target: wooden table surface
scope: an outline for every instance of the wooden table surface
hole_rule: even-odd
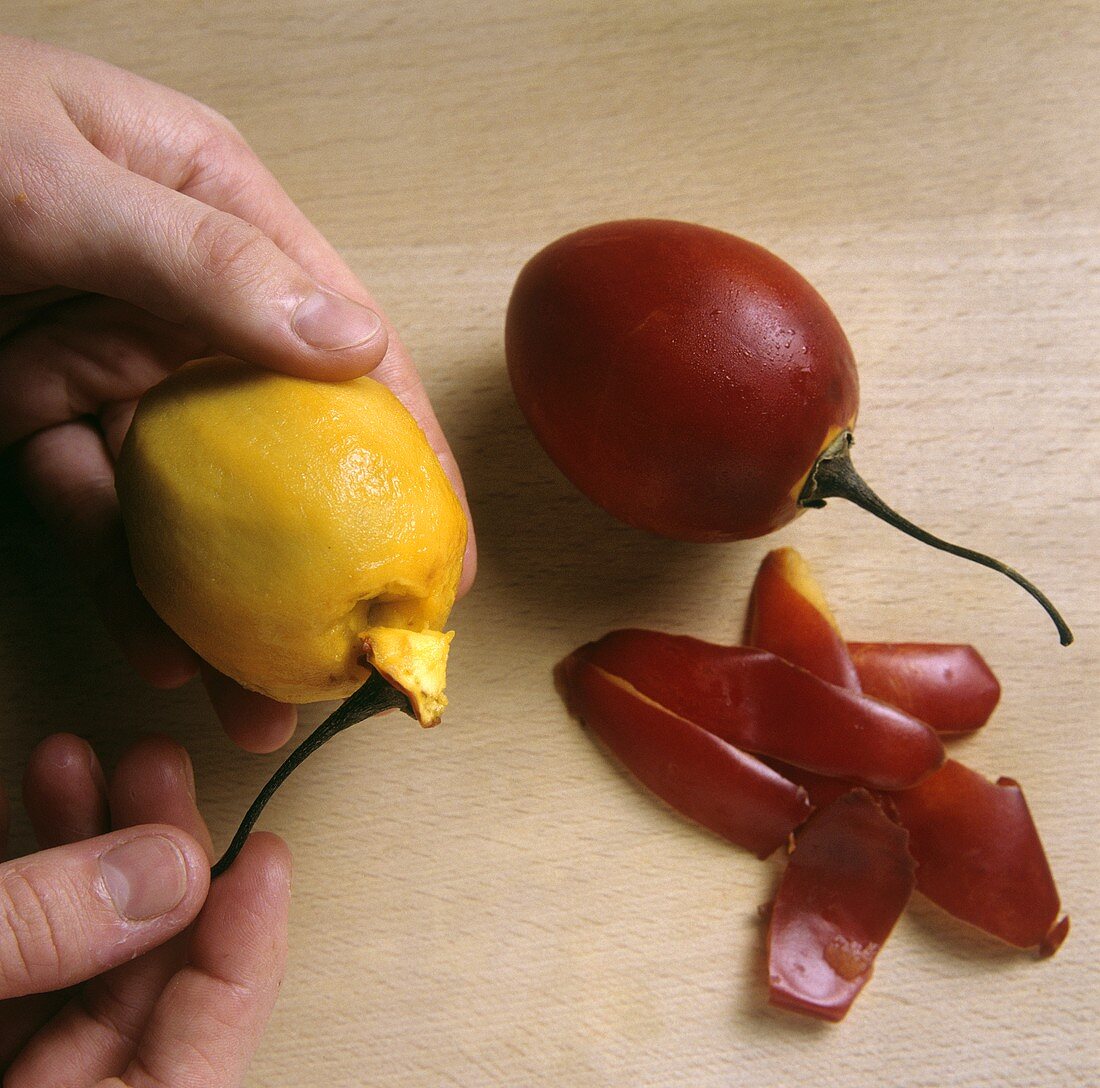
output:
[[[1085,1085],[1100,1082],[1098,1054],[1097,659],[1098,196],[1100,11],[1095,3],[619,3],[387,0],[226,3],[6,0],[3,28],[89,52],[191,93],[227,114],[376,293],[412,348],[467,478],[482,552],[479,583],[456,611],[450,707],[444,726],[426,733],[392,718],[345,734],[300,771],[263,818],[296,852],[291,963],[249,1086],[544,1086]],[[758,912],[779,872],[675,817],[623,777],[566,714],[551,684],[551,665],[579,642],[626,623],[732,639],[758,559],[776,544],[797,545],[815,567],[850,638],[973,641],[1003,680],[1003,701],[987,730],[956,748],[977,770],[1022,780],[1074,927],[1060,955],[1043,963],[979,937],[925,902],[914,902],[879,959],[874,979],[843,1025],[824,1027],[767,1008]],[[1064,650],[1035,603],[998,576],[906,541],[851,507],[811,513],[773,538],[720,548],[660,541],[616,525],[563,481],[534,442],[511,398],[503,366],[502,323],[510,285],[524,260],[553,237],[590,222],[641,214],[691,219],[747,235],[800,268],[834,306],[862,364],[858,464],[875,487],[917,521],[1017,564],[1064,608],[1078,642]],[[235,751],[194,686],[169,695],[144,689],[105,640],[76,582],[8,484],[0,533],[0,773],[13,791],[31,745],[59,727],[86,733],[110,757],[134,734],[153,727],[185,741],[195,756],[201,802],[221,842],[277,759]]]

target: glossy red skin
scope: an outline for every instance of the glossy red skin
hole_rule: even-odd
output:
[[[901,823],[910,833],[909,850],[918,863],[918,887],[924,894],[953,915],[1019,948],[1038,948],[1047,955],[1056,950],[1066,933],[1056,934],[1060,900],[1042,845],[1019,784],[1003,776],[994,783],[952,759],[939,772],[915,788],[889,796]]]
[[[975,649],[969,645],[921,643],[851,643],[848,647],[863,691],[920,719],[942,734],[972,733],[987,723],[1000,698],[1001,688],[995,676]]]
[[[772,551],[762,561],[751,591],[744,633],[744,644],[765,649],[839,686],[864,693],[916,717],[943,735],[965,734],[976,730],[987,722],[1000,699],[1000,683],[975,649],[969,645],[922,643],[846,643],[831,622],[787,577],[788,569],[779,551]]]
[[[688,637],[636,629],[615,631],[577,650],[578,655],[629,683],[650,699],[740,748],[873,787],[896,789],[916,784],[942,764],[945,750],[936,734],[921,722],[885,704],[828,683],[766,651],[737,646],[723,646]]]
[[[794,269],[763,248],[732,235],[694,224],[642,219],[596,225],[563,237],[536,254],[520,272],[508,307],[505,352],[515,395],[536,436],[567,477],[586,495],[624,522],[673,538],[702,541],[741,539],[763,535],[792,520],[800,511],[793,494],[835,428],[850,426],[858,408],[858,382],[852,352],[841,327],[823,299]]]
[[[917,888],[939,906],[961,920],[1019,948],[1037,948],[1040,955],[1052,955],[1068,934],[1068,917],[1058,921],[1060,900],[1042,844],[1019,785],[1004,777],[995,784],[955,760],[948,760],[941,769],[913,789],[897,792],[871,791],[886,811],[910,832],[909,849],[918,862]],[[777,773],[804,788],[816,810],[824,809],[851,788],[851,783],[817,774],[774,760],[765,760]]]
[[[1057,921],[1060,901],[1047,858],[1019,786],[1008,778],[995,784],[954,760],[950,761],[914,789],[874,795],[910,832],[909,849],[918,862],[917,888],[954,916],[1020,948],[1037,947],[1041,955],[1053,955],[1068,933],[1068,918]],[[982,722],[994,705],[1001,688],[989,669],[972,648],[904,643],[896,654],[890,644],[854,644],[856,654],[876,666],[865,677],[881,691],[891,691],[903,709],[927,713],[946,731],[959,732],[960,721]],[[851,784],[768,759],[769,766],[805,788],[815,808],[830,806]],[[813,622],[783,631],[782,645],[810,669],[820,640]],[[757,612],[771,604],[784,605],[779,596],[756,599]],[[759,631],[780,630],[782,615],[757,626]],[[932,663],[923,673],[915,672],[915,662]],[[831,671],[836,667],[829,655],[821,668]],[[946,681],[956,679],[962,691],[951,691]],[[950,674],[942,667],[945,660],[953,665]],[[805,642],[798,647],[799,632],[805,632]],[[819,614],[818,624],[828,622]]]
[[[804,792],[757,760],[696,725],[674,715],[614,682],[606,673],[573,654],[558,667],[557,678],[568,706],[640,782],[684,815],[763,858],[788,841],[789,834],[809,815],[810,807]]]
[[[771,910],[768,932],[769,993],[771,1004],[832,1021],[841,1020],[871,975],[876,954],[886,940],[909,899],[914,883],[914,863],[906,848],[907,832],[886,816],[867,791],[853,789],[813,815],[798,833]]]
[[[849,780],[815,773],[777,759],[763,756],[761,760],[778,773],[804,789],[814,809],[823,809],[852,789],[855,784]],[[879,790],[868,791],[879,802],[893,794]]]
[[[767,650],[830,683],[858,692],[860,683],[848,646],[828,618],[790,582],[780,551],[772,551],[763,559],[751,590],[743,642],[747,645]]]

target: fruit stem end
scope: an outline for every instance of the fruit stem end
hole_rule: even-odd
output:
[[[824,507],[828,498],[842,498],[853,503],[906,534],[930,546],[998,571],[1019,585],[1043,607],[1055,625],[1062,645],[1069,645],[1073,640],[1073,634],[1064,619],[1046,595],[1016,570],[985,554],[947,542],[929,533],[888,507],[865,482],[852,464],[850,452],[854,437],[851,431],[844,431],[820,454],[799,497],[798,504],[803,507]]]
[[[229,867],[238,855],[264,808],[281,785],[305,759],[338,733],[363,720],[390,709],[399,709],[410,716],[416,717],[407,695],[388,684],[380,672],[374,669],[364,684],[338,707],[300,744],[290,753],[261,790],[247,811],[228,848],[211,869],[211,879],[218,877]]]

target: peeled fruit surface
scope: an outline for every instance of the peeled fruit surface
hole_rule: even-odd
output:
[[[721,231],[685,222],[640,219],[599,224],[565,236],[538,252],[520,272],[509,305],[506,327],[508,369],[516,398],[539,441],[566,476],[588,496],[624,522],[670,537],[693,540],[732,540],[764,535],[798,515],[798,496],[817,455],[855,422],[859,387],[852,351],[838,322],[823,299],[799,273],[763,247]]]
[[[117,483],[135,576],[147,599],[166,622],[207,661],[248,688],[294,703],[346,697],[369,675],[367,641],[382,648],[375,663],[382,672],[399,665],[441,696],[449,636],[441,633],[455,598],[467,533],[464,514],[444,472],[416,422],[388,389],[367,377],[335,384],[275,374],[236,360],[221,358],[186,365],[143,397],[117,463]],[[413,657],[399,664],[391,648],[407,648]]]

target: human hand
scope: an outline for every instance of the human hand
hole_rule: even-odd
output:
[[[284,968],[290,875],[290,855],[280,839],[265,833],[254,834],[233,866],[210,886],[211,839],[195,804],[191,763],[184,749],[162,737],[140,741],[123,755],[108,784],[89,744],[72,735],[59,734],[44,740],[31,755],[24,781],[24,800],[42,852],[0,864],[0,1076],[6,1088],[160,1088],[187,1083],[219,1088],[239,1085],[275,1001]],[[6,834],[3,798],[0,793],[0,859]]]
[[[186,96],[94,59],[45,45],[0,35],[0,449],[17,442],[27,493],[82,568],[107,626],[136,670],[157,687],[176,687],[201,667],[196,655],[155,616],[132,581],[114,490],[113,463],[139,396],[180,363],[218,350],[289,373],[339,380],[370,372],[390,386],[417,418],[462,497],[459,472],[410,359],[356,277],[300,211],[225,118]],[[295,709],[253,693],[202,665],[212,703],[231,738],[246,750],[271,751],[287,741],[295,728]],[[472,582],[476,561],[471,532],[460,593]]]

